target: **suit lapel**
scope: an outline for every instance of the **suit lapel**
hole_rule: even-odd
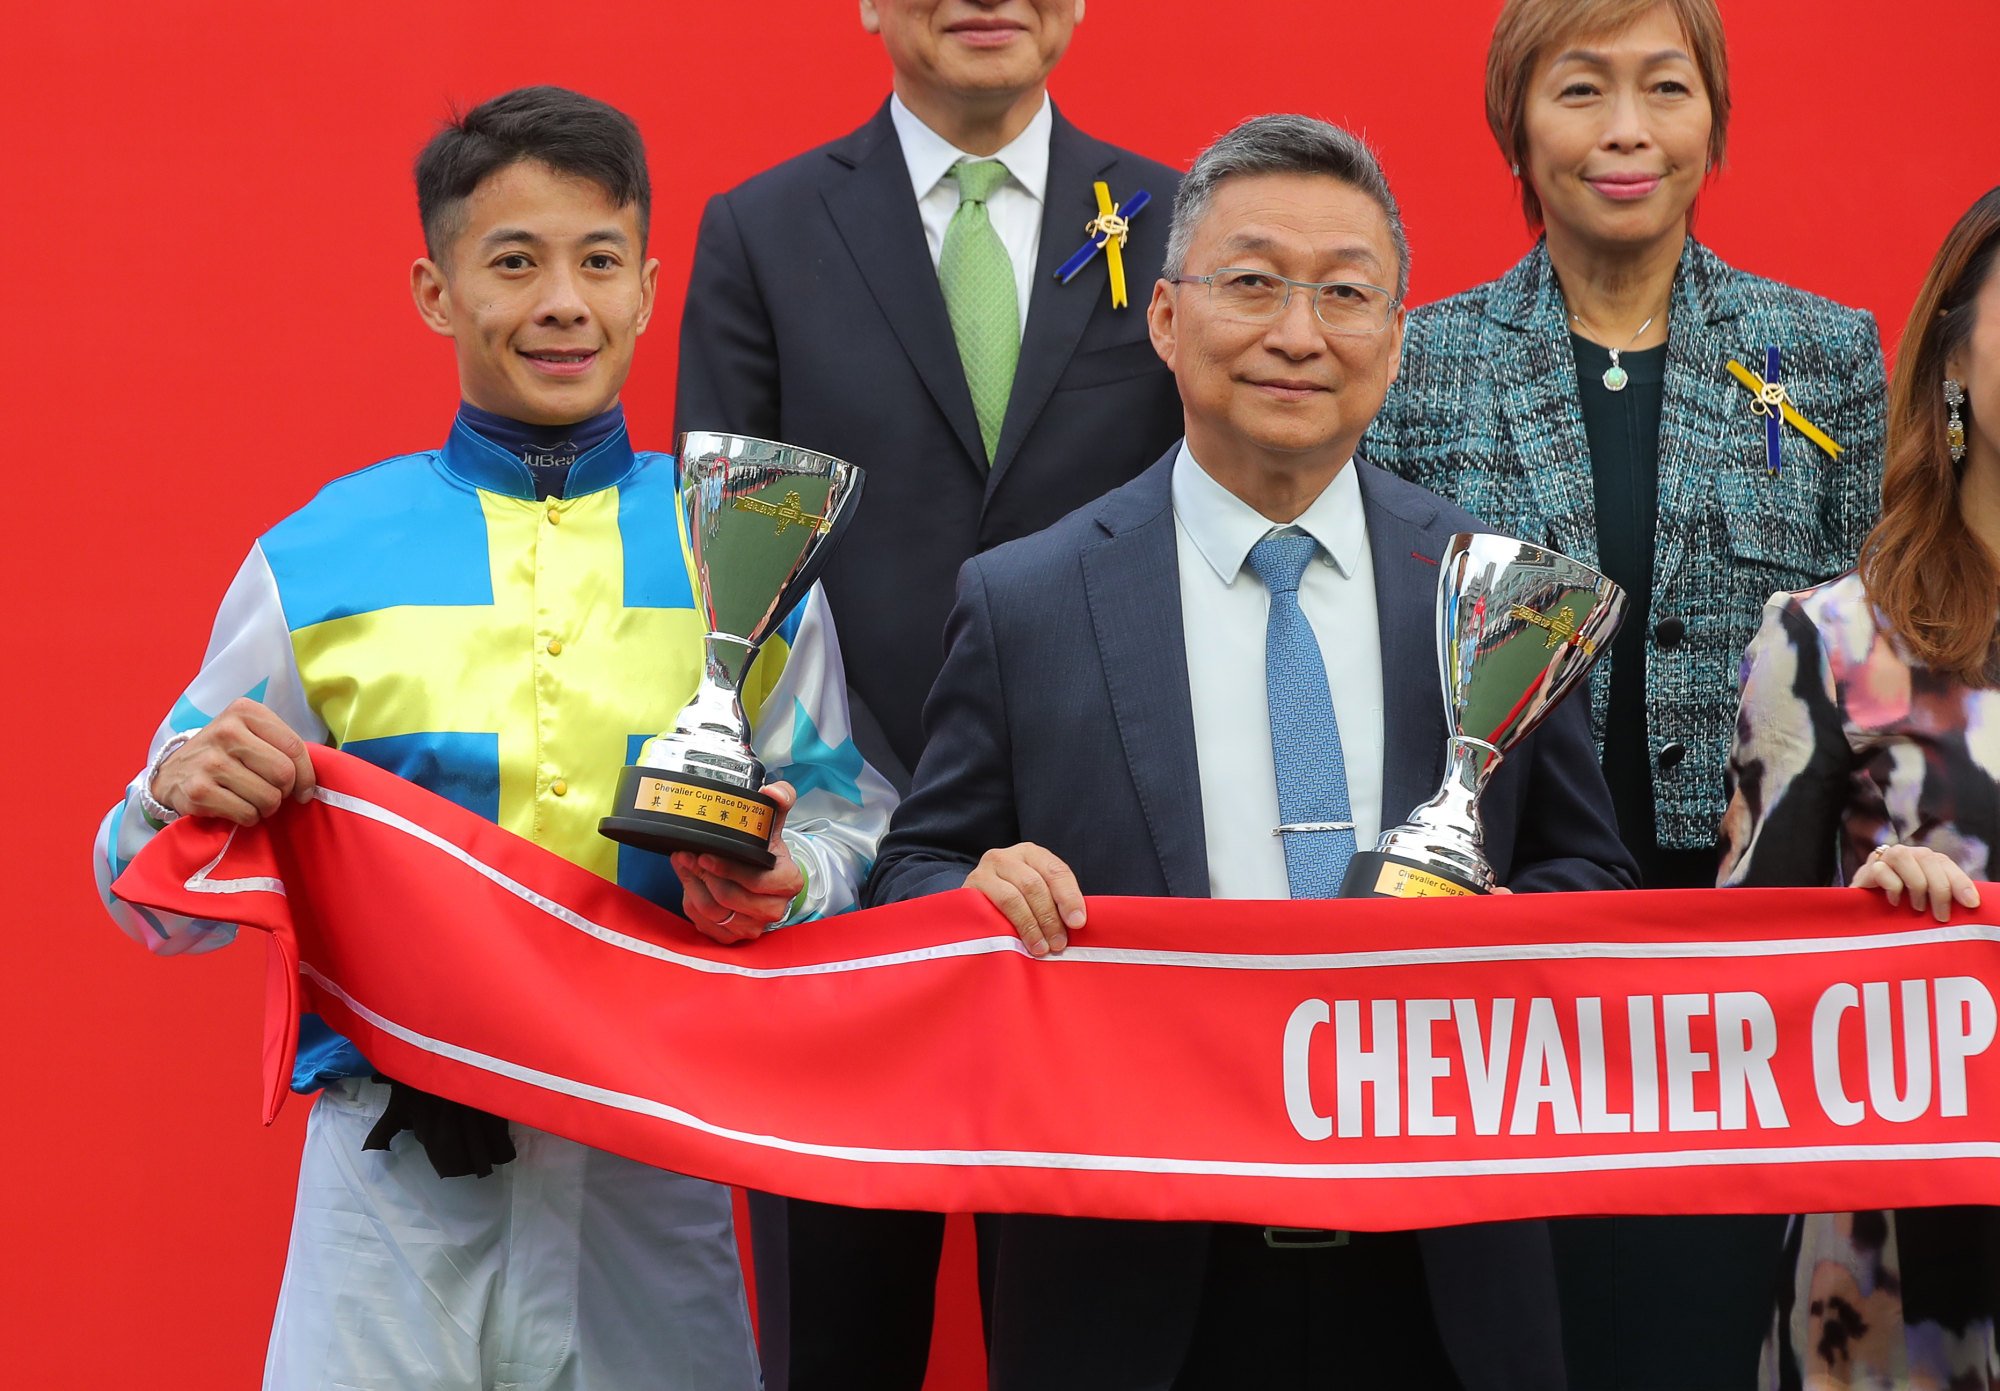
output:
[[[1663,593],[1685,561],[1690,541],[1708,506],[1714,485],[1714,461],[1729,457],[1723,442],[1731,429],[1726,413],[1738,389],[1726,373],[1729,340],[1714,327],[1736,316],[1736,305],[1717,259],[1689,237],[1672,293],[1657,461],[1659,494],[1652,581],[1653,594]],[[1748,365],[1762,374],[1762,357]]]
[[[1095,308],[1106,296],[1107,273],[1101,254],[1067,286],[1056,283],[1055,271],[1084,240],[1084,225],[1095,213],[1092,183],[1116,160],[1116,150],[1082,134],[1059,113],[1051,112],[1050,155],[1038,254],[1017,370],[988,482],[989,498],[1049,400]],[[1150,286],[1128,286],[1136,302],[1123,313],[1141,313]],[[1129,196],[1129,190],[1113,189],[1113,197]]]
[[[1375,584],[1383,679],[1383,768],[1380,819],[1383,831],[1394,827],[1437,791],[1443,777],[1446,731],[1436,641],[1435,596],[1445,535],[1434,532],[1437,507],[1417,496],[1390,497],[1387,475],[1357,460]]]
[[[840,169],[821,194],[839,234],[922,382],[950,423],[964,451],[964,462],[982,475],[986,474],[984,444],[911,187],[909,174],[886,103],[873,121],[832,153]]]
[[[1123,751],[1171,897],[1208,897],[1209,883],[1181,604],[1177,545],[1169,485],[1177,447],[1143,476],[1105,498],[1098,520],[1112,535],[1081,553],[1086,598]]]
[[[1572,350],[1560,298],[1544,248],[1538,248],[1505,277],[1489,304],[1484,346],[1495,362],[1496,400],[1501,426],[1535,497],[1537,513],[1547,520],[1548,536],[1517,538],[1535,544],[1544,544],[1590,565],[1598,563],[1593,475]]]

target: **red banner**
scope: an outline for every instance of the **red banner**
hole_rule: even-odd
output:
[[[743,947],[719,947],[673,916],[441,799],[350,757],[315,749],[320,795],[251,831],[201,819],[172,826],[117,882],[121,897],[159,910],[242,923],[270,935],[266,1119],[283,1103],[301,997],[386,1072],[433,1091],[636,1159],[715,1179],[842,1204],[1385,1229],[1560,1214],[1830,1210],[1993,1201],[2000,1188],[1999,928],[1961,910],[1948,926],[1842,889],[1502,896],[1478,900],[1281,902],[1097,899],[1064,956],[1031,959],[985,900],[968,891],[790,928]]]

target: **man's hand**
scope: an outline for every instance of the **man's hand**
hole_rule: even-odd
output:
[[[785,918],[805,882],[782,837],[783,824],[796,799],[796,791],[786,782],[773,782],[761,790],[779,803],[768,844],[777,861],[766,871],[711,853],[676,852],[669,858],[683,888],[683,915],[701,932],[724,945],[759,938],[771,924]]]
[[[978,890],[1003,912],[1033,956],[1062,952],[1068,944],[1068,932],[1084,927],[1086,919],[1084,900],[1074,874],[1060,858],[1034,843],[1024,842],[1006,848],[987,851],[966,881],[966,887]]]
[[[181,814],[218,817],[248,828],[276,812],[288,795],[301,802],[307,801],[317,784],[305,741],[268,708],[246,697],[238,698],[159,767],[150,792],[155,800]]]
[[[1968,909],[1979,907],[1979,893],[1970,878],[1953,860],[1939,852],[1923,847],[1896,845],[1876,848],[1856,873],[1849,887],[1881,889],[1894,906],[1907,890],[1910,910],[1921,913],[1927,904],[1938,923],[1948,922],[1953,901]]]

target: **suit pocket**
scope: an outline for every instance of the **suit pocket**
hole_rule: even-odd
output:
[[[1769,567],[1784,581],[1771,587],[1794,589],[1813,585],[1846,568],[1851,561],[1834,559],[1821,527],[1822,499],[1817,496],[1818,471],[1802,470],[1771,477],[1760,468],[1754,476],[1745,471],[1725,472],[1718,477],[1717,488],[1732,556]]]
[[[1166,369],[1149,340],[1135,341],[1075,354],[1058,381],[1057,390],[1061,391],[1103,386],[1156,373],[1165,373]]]

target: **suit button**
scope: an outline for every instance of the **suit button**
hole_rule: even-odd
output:
[[[1670,741],[1661,748],[1658,755],[1658,766],[1663,769],[1671,769],[1684,759],[1686,752],[1685,745],[1678,741]]]
[[[1657,624],[1654,630],[1654,637],[1661,648],[1671,648],[1679,645],[1685,636],[1686,628],[1684,621],[1678,618],[1668,618]]]

